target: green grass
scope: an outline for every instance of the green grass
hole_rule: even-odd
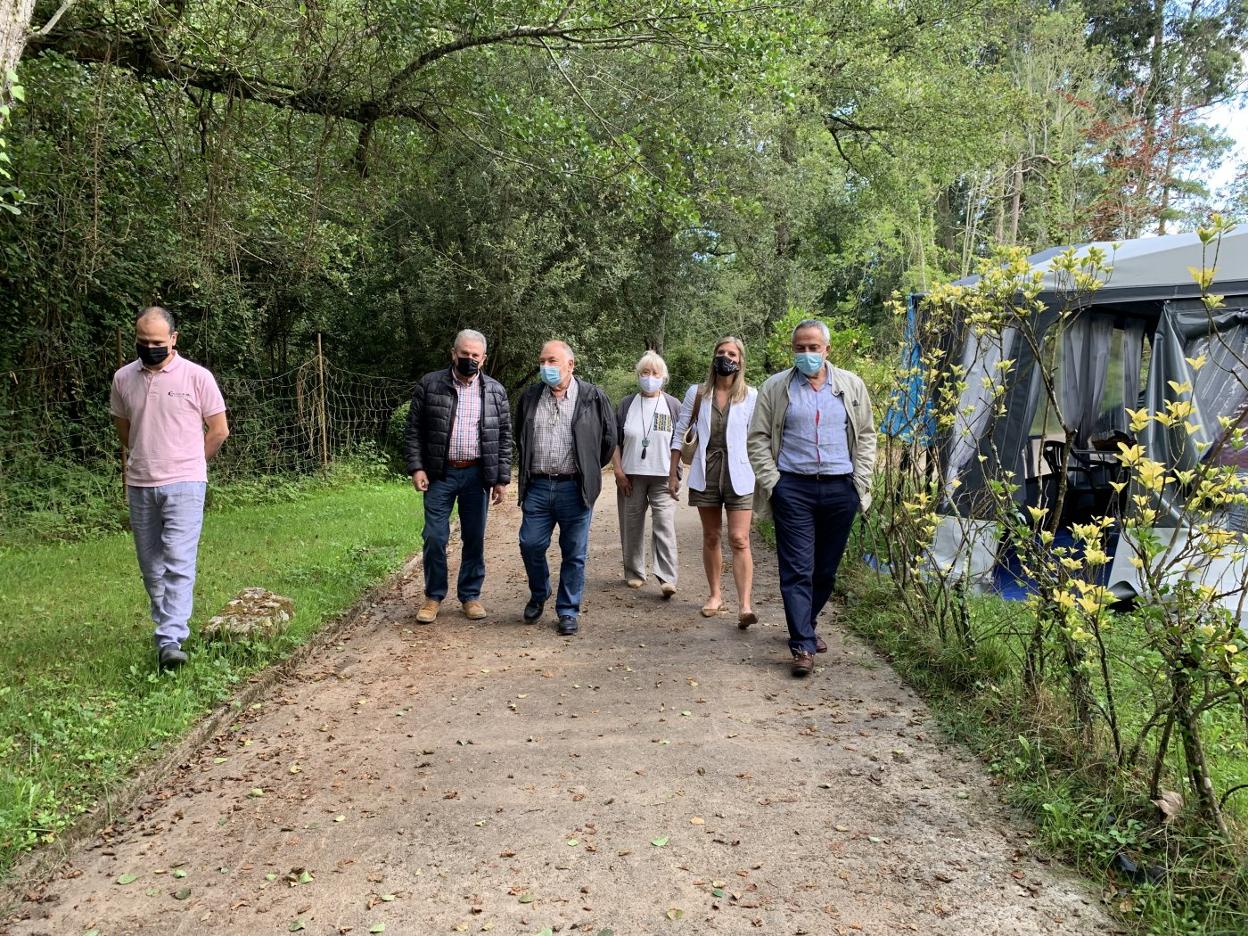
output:
[[[113,534],[84,541],[0,546],[0,876],[24,850],[52,839],[103,794],[176,739],[250,674],[288,653],[400,564],[419,545],[420,503],[406,484],[356,480],[343,486],[312,488],[284,503],[240,504],[207,512],[200,552],[189,665],[176,674],[156,674],[146,598],[129,534]],[[294,598],[297,613],[287,634],[271,642],[221,649],[204,647],[194,639],[195,628],[242,588],[254,584]]]
[[[1067,713],[1057,691],[1040,709],[1024,690],[1018,673],[1022,650],[1016,637],[1021,606],[989,595],[970,599],[972,626],[977,638],[973,655],[940,643],[934,632],[914,628],[898,599],[892,581],[857,562],[847,562],[840,577],[850,597],[840,619],[876,646],[927,701],[948,734],[975,750],[1002,781],[1003,796],[1034,818],[1042,840],[1052,851],[1067,858],[1105,890],[1110,904],[1134,932],[1226,936],[1248,932],[1248,865],[1244,861],[1243,839],[1248,825],[1248,796],[1228,800],[1227,817],[1236,831],[1237,842],[1222,843],[1190,823],[1161,824],[1148,799],[1143,771],[1121,772],[1081,749],[1075,733],[1066,727]],[[1207,712],[1204,725],[1212,776],[1219,790],[1248,780],[1248,759],[1242,723],[1224,709]],[[1139,726],[1152,688],[1124,677],[1114,685],[1126,733]],[[1164,879],[1153,885],[1130,881],[1112,867],[1119,851],[1144,864],[1167,869]],[[1143,643],[1129,616],[1120,617],[1108,633],[1111,653],[1128,659]],[[1186,792],[1178,753],[1171,756],[1162,787]]]

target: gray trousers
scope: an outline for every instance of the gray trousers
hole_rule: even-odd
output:
[[[630,475],[632,494],[627,497],[617,488],[617,501],[625,578],[647,580],[645,557],[645,517],[648,509],[651,515],[653,571],[660,581],[675,584],[677,580],[677,548],[675,530],[675,511],[677,503],[669,494],[667,476]]]
[[[198,546],[202,527],[206,482],[179,482],[157,487],[127,487],[130,519],[138,561],[150,603],[157,648],[170,644],[180,646],[189,634],[189,622],[192,612]]]

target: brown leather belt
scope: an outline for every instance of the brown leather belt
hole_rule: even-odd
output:
[[[447,464],[450,468],[461,469],[475,466],[479,464],[479,459],[473,459],[461,461],[449,460],[448,459]]]

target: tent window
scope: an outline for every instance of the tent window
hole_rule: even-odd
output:
[[[1074,340],[1046,340],[1042,355],[1043,366],[1052,370],[1059,405],[1067,409],[1066,421],[1084,436],[1079,442],[1086,445],[1092,438],[1105,436],[1114,431],[1129,431],[1125,407],[1136,408],[1141,402],[1151,356],[1151,344],[1146,338],[1142,324],[1129,322],[1126,327],[1107,328],[1103,320],[1081,330]],[[1032,437],[1061,438],[1065,433],[1061,412],[1041,389],[1029,433]],[[1071,354],[1079,359],[1079,373],[1071,373],[1068,362]]]
[[[1038,383],[1039,397],[1028,435],[1035,437],[1044,437],[1052,435],[1060,437],[1064,435],[1059,415],[1042,384]],[[1044,337],[1038,368],[1043,368],[1045,372],[1055,374],[1054,383],[1055,387],[1060,385],[1061,376],[1060,372],[1055,373],[1055,366],[1060,369],[1060,344],[1054,340],[1055,330],[1051,328]]]

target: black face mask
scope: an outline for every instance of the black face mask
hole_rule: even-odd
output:
[[[141,344],[136,344],[136,349],[137,355],[140,360],[145,366],[152,367],[160,365],[169,356],[170,348],[166,346],[149,347]]]
[[[736,373],[740,370],[740,366],[738,362],[725,355],[716,355],[713,362],[715,373],[720,376],[730,376]]]
[[[460,375],[466,377],[471,377],[477,374],[480,369],[480,362],[471,358],[465,357],[457,357],[455,361],[455,368]]]

